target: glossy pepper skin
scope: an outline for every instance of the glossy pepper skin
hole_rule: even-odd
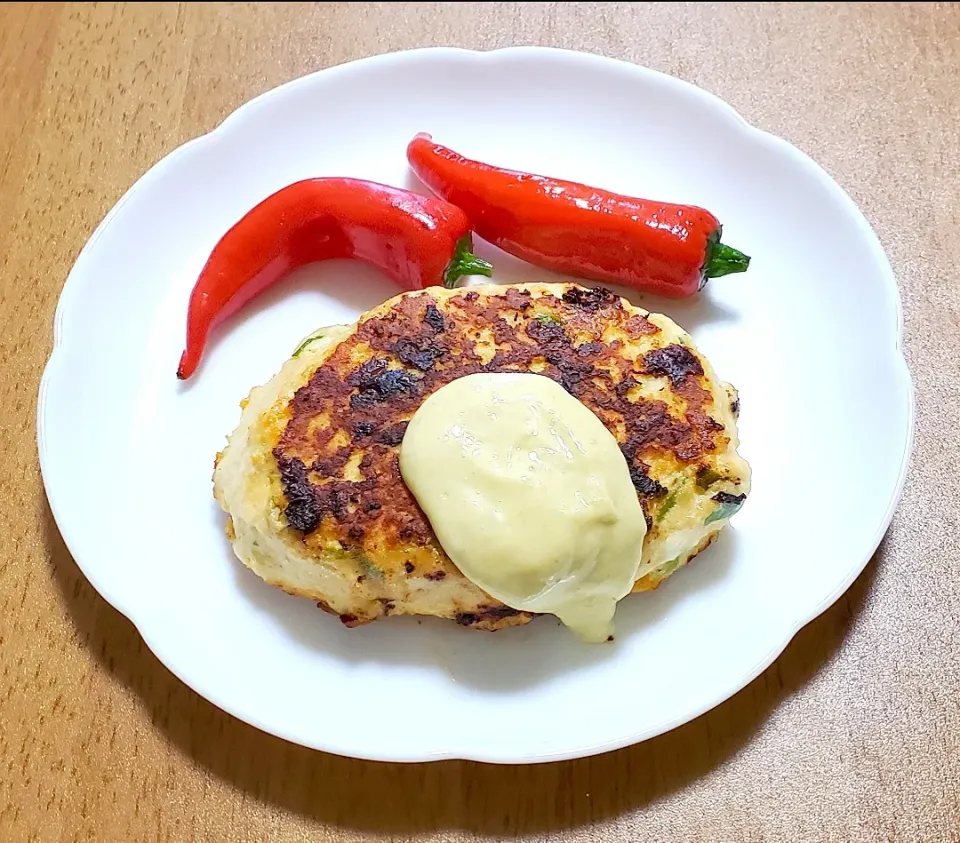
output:
[[[750,257],[720,242],[721,224],[715,216],[702,208],[631,197],[573,182],[499,168],[467,158],[433,141],[428,134],[419,134],[407,145],[407,160],[418,177],[438,195],[465,210],[477,235],[531,264],[581,278],[620,284],[671,298],[683,298],[697,293],[709,278],[747,270]]]
[[[297,182],[279,190],[249,211],[217,243],[198,278],[190,296],[187,320],[187,342],[176,375],[181,379],[189,378],[198,367],[211,329],[301,265],[336,258],[353,258],[379,268],[407,291],[456,281],[465,274],[491,275],[491,265],[469,253],[472,243],[469,222],[462,210],[440,199],[368,181],[345,178],[315,178]]]

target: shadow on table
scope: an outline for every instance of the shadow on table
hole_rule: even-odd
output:
[[[778,705],[802,688],[836,653],[870,591],[876,575],[875,560],[837,603],[799,632],[781,657],[750,685],[717,708],[686,725],[637,746],[582,760],[527,766],[500,766],[452,761],[407,765],[359,761],[307,750],[261,732],[237,720],[208,703],[169,673],[146,648],[132,624],[99,597],[73,562],[47,509],[45,514],[46,538],[56,580],[82,639],[104,668],[140,696],[154,723],[178,749],[251,798],[303,816],[320,824],[392,834],[459,828],[490,835],[530,833],[586,824],[638,809],[668,797],[736,755]],[[403,712],[401,702],[384,699],[385,716],[396,716],[397,728],[429,729],[429,718],[422,712]]]

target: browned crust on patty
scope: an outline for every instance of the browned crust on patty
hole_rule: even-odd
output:
[[[678,343],[657,347],[634,359],[624,354],[625,340],[654,339],[661,329],[607,289],[570,286],[561,296],[508,287],[482,296],[468,288],[440,301],[429,291],[400,298],[386,312],[378,311],[362,320],[295,394],[289,406],[290,417],[273,452],[281,479],[286,519],[309,549],[319,552],[333,540],[346,552],[379,560],[382,550],[416,546],[433,555],[432,569],[411,571],[403,564],[387,575],[432,580],[451,574],[461,576],[441,549],[426,518],[403,481],[399,469],[399,450],[407,423],[428,395],[456,378],[476,372],[534,371],[555,380],[599,417],[621,445],[649,525],[655,502],[667,491],[649,475],[649,460],[670,459],[680,468],[728,445],[723,426],[710,415],[713,399],[698,357]],[[489,605],[452,607],[450,616],[462,624],[487,629],[526,622],[532,615],[510,609],[491,599]],[[675,405],[638,394],[651,377],[664,379]],[[383,606],[370,618],[341,617],[349,626],[390,612]]]

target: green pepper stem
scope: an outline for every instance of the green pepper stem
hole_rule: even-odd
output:
[[[456,243],[454,255],[444,272],[443,278],[445,287],[452,289],[460,278],[471,275],[480,275],[488,277],[492,275],[492,264],[472,253],[472,235],[468,233],[459,239]]]
[[[708,240],[706,256],[702,270],[703,279],[709,279],[734,273],[745,272],[748,268],[751,260],[749,256],[734,248],[720,242],[722,234],[722,227],[718,227]]]

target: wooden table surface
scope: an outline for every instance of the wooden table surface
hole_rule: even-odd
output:
[[[528,839],[605,841],[732,840],[960,841],[960,282],[960,4],[588,4],[520,3],[116,4],[0,3],[0,771],[0,841],[305,840],[327,841]],[[847,594],[800,633],[777,662],[746,689],[707,715],[658,739],[606,756],[536,767],[505,768],[458,762],[405,766],[360,762],[308,751],[266,736],[220,712],[175,679],[146,649],[131,624],[103,601],[79,573],[50,518],[37,465],[34,413],[38,381],[51,345],[53,312],[62,284],[79,250],[103,215],[146,168],[186,140],[209,130],[248,98],[303,73],[362,56],[432,43],[483,48],[530,43],[586,48],[677,74],[723,97],[753,123],[784,137],[820,161],[857,200],[890,255],[905,301],[906,350],[918,389],[918,440],[904,498],[880,552]]]

